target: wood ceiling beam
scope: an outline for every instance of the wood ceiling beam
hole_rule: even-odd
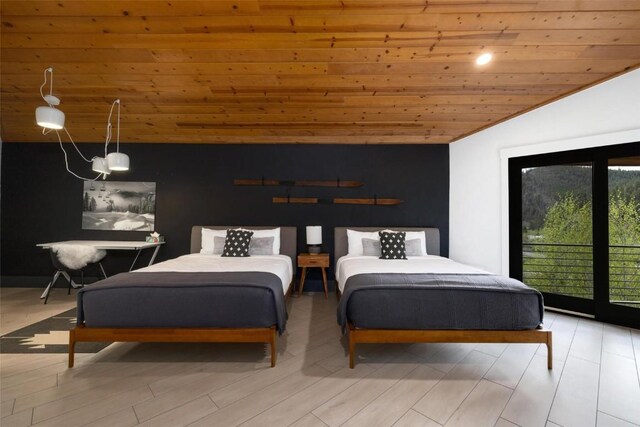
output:
[[[46,0],[3,0],[1,10],[3,15],[64,16],[163,16],[202,15],[213,16],[262,15],[313,15],[410,14],[439,13],[481,13],[549,11],[636,11],[640,9],[636,0],[509,0],[484,0],[480,2],[476,0],[428,0],[403,0],[392,2],[385,0],[319,0],[306,2],[300,1],[257,1],[251,0],[213,1],[178,0],[169,2],[158,0],[145,0],[133,2],[129,0]]]
[[[20,49],[4,48],[0,53],[4,62],[30,63],[29,62],[54,64],[66,62],[82,63],[86,62],[115,63],[199,63],[203,62],[218,63],[252,63],[299,62],[366,63],[370,62],[393,63],[414,61],[419,62],[470,62],[477,53],[477,47],[454,46],[437,46],[432,49],[428,48],[344,48],[290,49],[157,49],[151,50],[140,48],[125,49],[89,48],[30,48]],[[492,52],[504,60],[571,60],[581,58],[615,59],[620,57],[640,59],[640,43],[633,45],[614,46],[610,45],[594,46],[590,45],[556,46],[533,45],[521,46],[499,46],[489,45],[481,47],[485,51]]]
[[[299,16],[294,15],[264,16],[257,20],[252,16],[170,16],[166,17],[132,16],[52,17],[4,15],[2,19],[6,34],[68,33],[75,34],[107,33],[112,34],[191,34],[276,33],[323,33],[328,34],[382,32],[419,32],[450,31],[453,27],[457,31],[486,31],[555,30],[558,22],[562,21],[563,30],[591,30],[604,29],[615,30],[640,28],[640,18],[635,14],[625,14],[618,11],[578,12],[561,12],[493,13],[489,14],[467,13],[405,15],[365,15]]]

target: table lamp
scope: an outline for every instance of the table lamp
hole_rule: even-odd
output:
[[[322,239],[322,226],[306,226],[306,242],[308,246],[308,252],[311,254],[316,254],[320,253],[321,249]]]

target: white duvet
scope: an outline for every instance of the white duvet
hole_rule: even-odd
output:
[[[410,257],[406,260],[384,260],[374,256],[347,255],[340,258],[336,265],[336,274],[339,290],[342,292],[347,279],[353,275],[371,273],[424,273],[447,274],[489,274],[488,272],[464,264],[458,263],[447,258],[431,255]]]
[[[182,256],[146,267],[135,270],[134,272],[246,272],[267,272],[275,274],[281,279],[284,293],[286,294],[292,281],[293,273],[291,258],[285,255],[267,255],[244,257],[222,257],[219,255],[201,254],[197,253]]]

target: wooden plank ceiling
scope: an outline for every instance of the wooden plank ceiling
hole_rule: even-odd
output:
[[[217,143],[447,143],[529,109],[634,68],[640,63],[640,0],[278,0],[166,1],[96,0],[2,0],[1,41],[2,141],[7,142],[56,141],[55,137],[42,135],[35,123],[34,109],[43,103],[39,93],[44,68],[54,66],[54,93],[60,97],[70,133],[80,142],[103,142],[107,115],[112,99],[122,98],[122,142]],[[494,61],[481,68],[473,62],[482,51],[494,53]]]

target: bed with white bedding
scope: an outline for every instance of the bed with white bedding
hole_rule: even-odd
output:
[[[438,256],[439,252],[439,233],[434,228],[392,228],[398,231],[409,231],[413,233],[425,233],[427,241],[414,255],[400,260],[386,260],[370,254],[364,254],[361,245],[353,239],[375,239],[375,234],[382,228],[362,228],[350,229],[348,238],[346,228],[335,228],[336,278],[341,295],[338,311],[338,321],[344,330],[349,330],[350,366],[354,363],[355,344],[369,342],[536,342],[545,343],[549,350],[548,364],[551,368],[551,332],[542,329],[544,308],[542,294],[514,279],[494,274]]]
[[[374,273],[404,273],[408,274],[415,273],[452,274],[491,274],[483,270],[470,266],[456,262],[447,258],[435,255],[413,256],[407,256],[408,259],[397,262],[389,262],[385,260],[380,260],[377,256],[351,255],[347,254],[339,259],[336,264],[336,279],[338,283],[338,289],[343,292],[345,284],[349,277],[359,274]]]
[[[271,228],[277,238],[267,242],[279,253],[241,257],[223,257],[213,253],[213,245],[203,239],[209,239],[211,230],[224,233],[228,227],[198,227],[192,230],[192,253],[128,273],[120,274],[86,287],[78,293],[78,325],[70,334],[69,366],[73,366],[73,344],[78,341],[89,341],[266,342],[271,344],[272,367],[275,365],[275,341],[277,332],[283,333],[286,323],[285,297],[290,291],[294,271],[293,262],[296,252],[296,227]],[[246,227],[250,229],[261,229],[264,235],[269,227]]]
[[[287,294],[292,283],[293,275],[293,269],[292,260],[290,256],[280,254],[268,255],[254,255],[246,258],[224,257],[217,255],[213,255],[196,253],[182,256],[133,271],[133,273],[158,272],[232,272],[255,271],[271,273],[277,276],[281,281],[284,294]]]

